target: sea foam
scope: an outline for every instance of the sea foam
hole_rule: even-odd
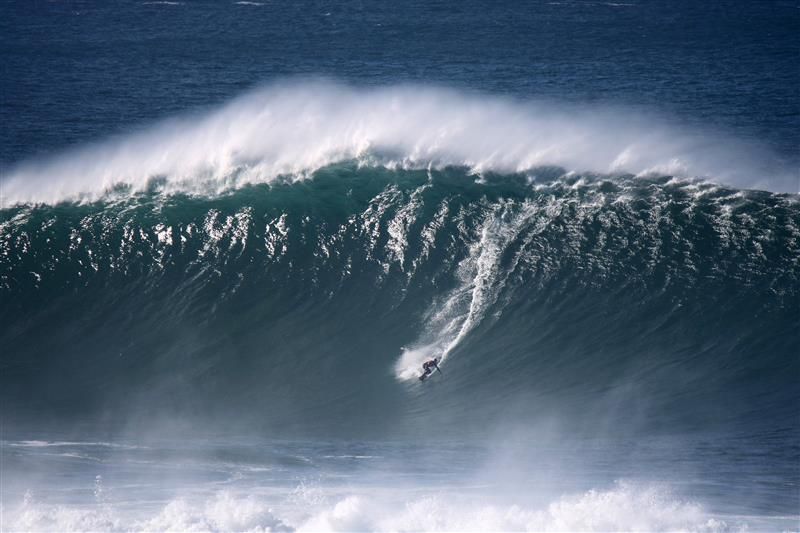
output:
[[[278,516],[262,498],[237,494],[229,490],[222,490],[204,499],[175,498],[147,517],[148,508],[134,509],[126,506],[124,511],[107,504],[88,506],[49,505],[38,502],[29,494],[19,508],[6,510],[9,530],[48,531],[228,531],[258,532],[281,531],[625,531],[657,531],[662,530],[716,532],[745,530],[748,524],[727,521],[708,513],[700,504],[681,500],[664,487],[634,485],[623,482],[606,490],[591,490],[581,494],[560,496],[542,508],[528,508],[519,505],[468,504],[441,493],[423,494],[412,498],[401,505],[364,494],[352,494],[309,508],[285,510],[293,518],[285,519]]]

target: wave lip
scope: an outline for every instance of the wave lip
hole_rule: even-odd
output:
[[[168,190],[214,193],[246,184],[269,182],[281,177],[302,178],[327,165],[354,159],[365,165],[410,168],[462,166],[475,172],[523,172],[542,166],[559,166],[569,171],[643,174],[654,173],[714,179],[735,185],[797,191],[797,170],[778,169],[768,155],[722,138],[684,131],[652,117],[632,114],[629,110],[567,107],[549,102],[524,102],[445,89],[405,85],[370,89],[354,88],[323,81],[303,81],[271,85],[249,93],[208,114],[167,120],[140,133],[72,150],[49,160],[21,162],[0,183],[7,203],[50,202],[79,199],[95,199],[116,188],[139,191],[152,187],[154,179]]]

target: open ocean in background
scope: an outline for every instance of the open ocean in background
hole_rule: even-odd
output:
[[[0,17],[0,531],[562,531],[591,530],[798,531],[800,521],[800,3],[775,1],[296,2],[292,1],[4,2]],[[441,372],[419,383],[421,364],[441,356]]]

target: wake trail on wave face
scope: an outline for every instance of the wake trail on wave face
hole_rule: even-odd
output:
[[[478,236],[469,247],[468,255],[459,264],[457,270],[459,284],[430,308],[425,319],[426,329],[414,345],[404,349],[395,366],[395,374],[398,380],[413,380],[418,376],[423,362],[437,356],[443,366],[452,351],[456,348],[472,329],[486,317],[487,312],[496,301],[500,292],[505,285],[507,277],[513,268],[505,270],[501,268],[500,261],[509,244],[516,239],[537,211],[531,204],[526,204],[520,213],[515,213],[511,202],[502,202],[488,207],[488,212],[478,231]],[[519,254],[514,259],[515,264],[519,259]]]
[[[440,88],[408,85],[366,89],[319,81],[295,81],[275,84],[252,91],[207,114],[171,119],[138,133],[68,151],[51,159],[23,161],[7,171],[0,185],[6,205],[29,202],[52,203],[67,200],[95,200],[114,190],[143,191],[156,185],[169,192],[214,194],[248,184],[267,183],[280,178],[301,179],[328,165],[356,159],[360,164],[410,169],[455,166],[470,168],[472,172],[524,172],[547,165],[580,172],[647,174],[656,173],[718,181],[737,186],[796,192],[798,187],[797,169],[783,169],[765,150],[704,132],[691,132],[668,124],[665,120],[621,108],[573,107],[552,102],[519,101]]]

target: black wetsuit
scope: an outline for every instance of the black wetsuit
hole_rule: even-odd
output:
[[[423,363],[423,368],[424,372],[422,376],[420,376],[420,380],[424,380],[428,376],[433,373],[434,369],[438,369],[438,363],[434,360]]]

